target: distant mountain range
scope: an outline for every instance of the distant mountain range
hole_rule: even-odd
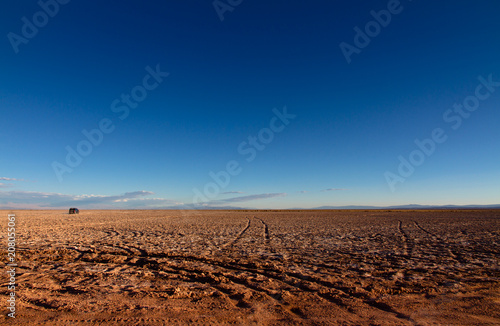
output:
[[[490,205],[426,205],[410,204],[408,205],[386,206],[324,206],[313,208],[311,209],[500,209],[500,204]]]
[[[410,210],[427,209],[500,209],[500,204],[488,205],[427,205],[409,204],[407,205],[385,206],[364,206],[360,205],[358,206],[354,205],[348,206],[323,206],[312,208],[296,208],[282,209],[285,210],[342,210],[349,209],[353,210],[370,209],[406,209]],[[255,210],[255,208],[242,207],[226,206],[192,206],[188,208],[184,206],[183,208],[177,207],[174,209],[185,209],[208,210]]]

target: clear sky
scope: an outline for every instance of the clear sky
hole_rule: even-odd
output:
[[[244,0],[122,1],[118,2],[45,0],[39,1],[5,1],[0,11],[0,29],[4,38],[0,45],[0,208],[156,208],[206,206],[264,208],[282,208],[355,205],[442,204],[500,204],[500,3],[496,1],[350,1],[254,1]]]

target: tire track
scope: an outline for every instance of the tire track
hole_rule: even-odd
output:
[[[134,238],[139,238],[143,237],[144,233],[141,231],[132,231],[132,234]]]
[[[276,301],[281,304],[281,300],[269,290],[251,282],[234,275],[229,272],[217,271],[208,271],[201,268],[183,266],[179,266],[171,264],[163,264],[153,259],[143,257],[140,259],[132,262],[132,258],[127,259],[123,264],[136,267],[143,268],[146,266],[150,270],[167,272],[170,275],[177,275],[178,280],[208,285],[212,288],[221,292],[226,299],[236,302],[235,306],[241,308],[247,308],[251,305],[243,300],[245,293],[238,293],[237,289],[224,287],[223,284],[237,284],[251,291],[262,294],[271,299]],[[191,257],[190,261],[202,262],[207,265],[223,267],[223,264],[211,264],[205,259],[195,259],[195,257]],[[281,306],[286,313],[303,318],[300,314]],[[242,268],[227,268],[225,269],[236,270],[244,272],[253,272],[253,270],[249,270]],[[159,257],[163,258],[164,255],[150,255],[149,257],[155,258]],[[178,258],[188,258],[185,256],[167,256]],[[99,256],[106,254],[116,254],[108,252],[102,252]]]
[[[120,233],[113,229],[103,229],[102,232],[103,232],[109,237],[114,238],[120,236]]]
[[[402,224],[403,224],[401,220],[398,221],[398,226],[397,228],[403,243],[403,255],[408,257],[406,258],[410,258],[412,257],[415,246],[415,244],[413,240],[408,236],[408,234],[403,228]]]
[[[251,224],[251,222],[250,218],[246,217],[245,217],[247,220],[247,222],[245,226],[237,235],[233,240],[223,246],[225,248],[231,247],[235,245],[242,237],[249,228]]]
[[[113,248],[115,248],[126,252],[135,257],[138,256],[139,256],[143,257],[148,255],[147,251],[141,248],[135,246],[131,246],[127,244],[118,244],[120,245],[114,244],[115,245],[105,244]]]
[[[137,325],[167,325],[170,319],[149,318],[137,317],[114,317],[106,318],[84,319],[67,318],[61,317],[63,318],[57,318],[52,321],[56,322],[54,324],[62,323],[66,325],[67,324],[73,324],[77,323],[84,324],[91,324],[106,325],[111,323],[116,324],[117,322],[124,323],[122,325],[130,325],[128,326]]]
[[[269,229],[267,224],[261,219],[254,216],[255,219],[259,220],[263,227],[263,237],[267,244],[269,242],[270,238],[269,233]]]
[[[417,228],[426,233],[438,239],[440,238],[435,234],[425,229],[418,224],[419,223],[415,221],[413,222]]]
[[[259,282],[253,282],[239,275],[243,272],[260,275],[277,282],[287,287],[308,293],[349,311],[348,307],[364,304],[381,311],[388,312],[401,319],[409,320],[409,317],[395,310],[389,306],[372,298],[367,294],[358,292],[352,288],[342,287],[316,277],[303,275],[299,273],[289,272],[267,266],[257,266],[253,263],[236,263],[214,260],[202,257],[162,253],[146,254],[139,259],[133,260],[136,256],[131,250],[125,247],[112,247],[128,252],[132,252],[125,261],[113,260],[103,257],[105,255],[124,256],[114,251],[108,251],[102,250],[95,252],[96,256],[92,257],[86,256],[82,257],[80,261],[112,263],[150,269],[148,270],[166,272],[170,275],[176,274],[181,280],[195,283],[206,284],[222,292],[220,284],[237,284],[251,291],[262,294],[282,305],[281,297],[271,290],[261,286]],[[219,268],[214,271],[207,270],[200,267],[179,266],[171,263],[158,262],[157,259],[178,259],[184,262],[189,261],[203,264]],[[241,300],[236,302],[238,307],[243,307],[247,304]],[[301,314],[286,310],[283,306],[286,311],[302,318]],[[227,296],[232,300],[237,300],[237,296]],[[318,290],[318,287],[326,289],[326,291]],[[230,273],[235,271],[239,274]],[[226,282],[221,281],[222,277]]]
[[[354,291],[350,288],[340,287],[330,282],[322,280],[316,277],[305,276],[298,273],[288,272],[277,269],[267,268],[259,268],[253,267],[253,264],[240,264],[228,263],[215,260],[211,260],[203,257],[161,254],[157,255],[153,254],[149,257],[166,258],[179,258],[185,260],[200,262],[208,265],[215,266],[229,270],[241,272],[248,272],[260,275],[296,289],[305,292],[315,295],[331,303],[346,309],[351,305],[348,301],[354,301],[365,304],[373,308],[394,314],[399,319],[409,320],[410,317],[403,314],[395,310],[391,307],[370,297],[364,293]],[[234,283],[239,284],[249,289],[263,294],[277,301],[280,301],[269,290],[250,283],[246,280],[242,280],[232,274],[228,274],[222,273],[224,277]],[[201,269],[191,269],[176,267],[175,269],[196,274],[201,274],[206,272]],[[325,288],[334,293],[317,291],[310,285],[315,284]]]
[[[437,240],[441,249],[442,253],[448,253],[449,257],[450,258],[455,261],[463,264],[467,264],[468,262],[464,257],[464,256],[461,250],[458,250],[454,248],[450,248],[449,244],[447,244],[445,239],[442,238],[436,234],[427,230],[424,228],[420,226],[418,222],[414,221],[414,225],[420,230],[429,235],[435,240]]]
[[[75,261],[79,261],[87,254],[96,252],[95,251],[95,249],[91,248],[88,250],[82,250],[77,247],[71,246],[69,246],[65,249],[74,250],[76,251],[80,254],[73,260]]]
[[[237,265],[226,265],[223,263],[215,261],[210,262],[206,259],[194,257],[188,257],[193,261],[202,262],[208,265],[219,267],[230,271],[223,271],[209,272],[200,269],[170,265],[159,267],[164,271],[168,271],[168,273],[174,273],[183,277],[188,277],[190,282],[207,284],[211,287],[223,293],[226,298],[236,302],[235,306],[242,308],[247,308],[251,306],[243,299],[245,293],[238,293],[238,290],[234,288],[227,288],[222,285],[227,284],[232,284],[241,286],[247,290],[261,294],[274,301],[287,313],[305,320],[304,315],[298,310],[288,309],[282,299],[281,295],[277,294],[272,290],[258,285],[261,283],[252,282],[243,277],[231,273],[232,271],[247,272],[261,275],[273,280],[281,283],[290,288],[306,291],[312,294],[317,294],[320,298],[340,306],[346,306],[341,301],[336,300],[326,293],[320,293],[306,286],[298,286],[292,281],[287,282],[277,275],[271,275],[255,269],[242,268]],[[182,258],[189,258],[183,255]],[[210,276],[206,276],[207,272]]]
[[[378,310],[391,313],[397,318],[407,320],[412,320],[409,316],[399,312],[388,305],[378,301],[364,293],[358,292],[350,288],[337,286],[330,282],[322,280],[316,277],[306,276],[296,273],[267,268],[263,269],[251,268],[241,268],[245,265],[236,265],[229,263],[223,263],[216,261],[209,261],[208,259],[193,257],[188,257],[193,260],[200,261],[206,264],[213,265],[227,269],[243,272],[249,272],[261,275],[273,280],[289,286],[298,290],[315,295],[331,303],[346,309],[351,306],[350,302],[355,301],[358,303],[362,303]],[[262,289],[257,286],[248,284],[247,281],[238,279],[233,275],[229,273],[229,277],[232,282],[237,283],[257,292],[263,292],[268,296],[278,301],[278,299],[266,289]],[[310,286],[315,284],[326,288],[334,293],[318,291]]]
[[[137,251],[139,255],[139,256],[143,257],[147,257],[148,256],[148,252],[145,250],[139,247],[135,246],[127,245],[127,248],[130,248]]]

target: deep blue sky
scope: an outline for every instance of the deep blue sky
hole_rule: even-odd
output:
[[[0,6],[0,28],[3,33],[0,87],[0,208],[66,207],[73,205],[83,208],[138,208],[189,207],[198,188],[206,200],[205,205],[265,208],[316,207],[326,205],[465,204],[496,204],[500,202],[500,84],[500,8],[500,2],[402,0],[397,7],[397,1],[243,1],[220,19],[212,1],[126,1],[103,3],[99,1],[72,1],[61,5],[53,17],[43,14],[37,1],[7,1]],[[111,109],[113,101],[130,92],[149,74],[146,67],[169,73],[125,119]],[[75,149],[85,138],[81,131],[97,128],[101,120],[110,119],[114,128],[69,172],[55,173],[54,166],[66,165],[67,147]],[[373,33],[368,45],[351,55],[349,64],[340,47],[341,42],[355,46],[355,26],[363,30],[375,19],[369,12],[384,10],[395,8],[388,25]],[[399,172],[400,156],[406,161],[418,148],[414,141],[430,138],[437,127],[445,134],[430,155],[414,153],[414,172],[403,175]],[[250,161],[248,136],[268,135],[271,120],[279,132],[273,132],[273,139]],[[229,161],[236,161],[240,170],[224,184],[215,187],[209,173],[223,171]],[[36,35],[22,35],[26,20],[32,23],[35,16],[40,26]],[[295,117],[286,126],[274,116],[284,110]],[[474,111],[452,111],[465,100]],[[487,79],[493,80],[488,87],[482,86]]]

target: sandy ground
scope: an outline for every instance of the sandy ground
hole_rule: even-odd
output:
[[[78,215],[68,215],[66,211],[0,211],[2,254],[2,268],[7,271],[7,214],[16,213],[17,266],[16,271],[16,319],[7,316],[8,274],[1,273],[1,308],[0,324],[31,325],[385,325],[500,325],[500,211],[188,211],[83,211]]]

